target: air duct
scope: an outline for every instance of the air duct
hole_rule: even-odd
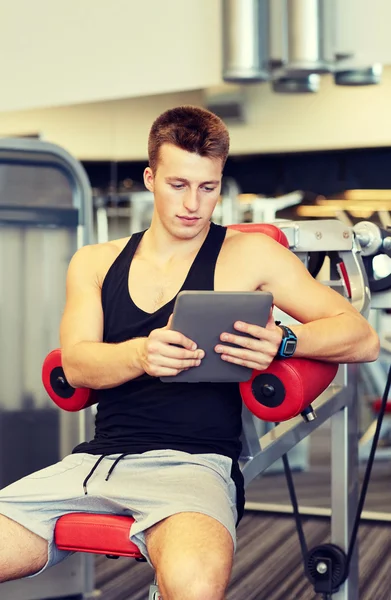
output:
[[[277,77],[273,80],[272,87],[274,92],[281,93],[293,94],[314,93],[319,91],[320,85],[320,75],[316,74],[310,74],[306,76],[294,76],[296,77],[282,76]]]
[[[334,77],[335,84],[345,86],[359,86],[379,84],[381,81],[382,71],[383,69],[381,64],[377,63],[367,67],[358,67],[353,64],[349,67],[349,65],[345,63],[345,65],[340,65],[336,70]]]
[[[356,0],[222,0],[223,18],[223,79],[227,82],[241,84],[271,80],[274,91],[280,93],[313,93],[319,90],[321,74],[333,72],[336,85],[354,86],[376,84],[381,81],[382,66],[378,61],[383,55],[370,42],[370,35],[376,35],[376,23],[371,11]]]
[[[270,0],[269,7],[269,29],[270,33],[269,38],[269,64],[271,71],[282,67],[286,63],[288,53],[287,42],[287,11],[286,0]]]
[[[284,69],[284,74],[289,77],[304,76],[311,74],[321,74],[330,72],[331,68],[328,55],[329,50],[324,43],[329,40],[326,30],[330,18],[328,6],[333,5],[333,0],[287,0],[288,28],[288,59]]]
[[[319,90],[320,82],[320,76],[317,74],[296,74],[286,73],[284,67],[287,63],[288,59],[288,13],[287,0],[270,0],[269,11],[270,35],[270,65],[273,75],[272,87],[274,92],[291,94],[314,93]]]
[[[268,66],[268,0],[223,0],[222,4],[223,14],[223,79],[228,82],[239,83],[267,81],[270,77]]]

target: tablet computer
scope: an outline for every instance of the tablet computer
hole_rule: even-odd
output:
[[[272,293],[259,291],[251,292],[183,291],[178,294],[173,312],[172,329],[180,332],[193,341],[197,343],[197,348],[204,350],[205,354],[199,367],[193,367],[174,376],[160,377],[161,381],[169,383],[180,382],[241,382],[250,380],[252,369],[224,361],[214,349],[218,343],[229,344],[220,341],[220,335],[224,332],[246,335],[234,329],[234,322],[240,321],[264,327],[267,323],[273,301]]]

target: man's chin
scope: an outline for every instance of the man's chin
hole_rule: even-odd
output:
[[[181,219],[177,218],[176,217],[174,229],[176,237],[186,239],[190,239],[198,235],[205,227],[210,222],[203,219],[197,219],[196,221],[188,223]]]

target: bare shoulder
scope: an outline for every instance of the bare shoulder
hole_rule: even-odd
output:
[[[267,234],[255,232],[247,233],[228,229],[224,244],[218,260],[223,278],[229,278],[234,272],[237,279],[244,280],[249,289],[267,289],[268,284],[272,284],[275,278],[288,273],[293,277],[302,267],[302,263],[293,253]]]
[[[75,273],[75,275],[82,275],[90,277],[95,280],[100,287],[108,271],[113,263],[125,247],[130,238],[128,237],[107,242],[87,245],[79,248],[72,258],[69,267],[69,271]]]
[[[268,235],[263,233],[253,232],[244,233],[240,231],[228,229],[223,248],[230,253],[235,253],[239,252],[248,254],[249,253],[278,248],[282,248],[281,244],[280,244]]]

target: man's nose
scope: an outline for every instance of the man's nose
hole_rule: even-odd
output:
[[[189,188],[187,191],[184,201],[184,207],[190,212],[195,212],[198,210],[199,206],[199,202],[198,193],[197,189],[193,189]]]

